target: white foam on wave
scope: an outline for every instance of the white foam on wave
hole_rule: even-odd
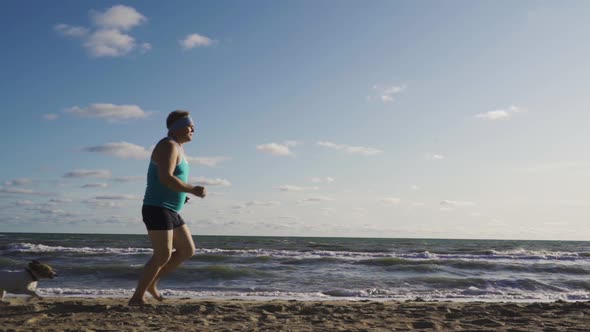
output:
[[[9,246],[7,251],[12,252],[36,252],[41,253],[48,252],[71,253],[96,254],[119,254],[123,255],[152,253],[154,251],[149,248],[122,248],[100,247],[74,247],[50,246],[41,244],[21,243],[17,243]]]
[[[493,289],[479,289],[474,286],[467,289],[418,291],[414,290],[386,290],[373,288],[361,290],[338,289],[321,292],[293,292],[271,291],[251,291],[247,292],[231,291],[196,291],[164,289],[160,290],[163,295],[170,298],[215,299],[247,299],[270,300],[274,299],[289,300],[312,301],[341,300],[366,300],[383,301],[396,300],[400,301],[417,299],[418,298],[429,301],[436,300],[465,301],[493,301],[546,302],[560,300],[571,301],[590,300],[590,293],[581,291],[544,293],[523,291],[519,292],[510,292]],[[102,297],[129,298],[133,293],[135,289],[87,289],[65,288],[38,288],[39,293],[44,296],[81,297],[93,297],[98,298]]]
[[[391,258],[398,258],[412,260],[450,260],[455,259],[478,260],[543,260],[576,261],[583,260],[590,261],[590,257],[587,253],[552,251],[534,251],[521,249],[504,251],[491,250],[484,254],[440,254],[427,251],[411,253],[379,252],[360,252],[317,250],[303,252],[295,250],[263,249],[241,249],[197,248],[196,255],[221,255],[251,257],[270,257],[282,259],[335,259],[353,261],[358,261],[370,259]],[[150,254],[154,251],[150,248],[141,248],[85,247],[50,246],[41,244],[21,243],[16,243],[9,246],[7,252],[53,252],[95,254],[133,255],[138,254]]]

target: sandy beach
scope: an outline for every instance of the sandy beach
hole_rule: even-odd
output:
[[[168,299],[162,303],[155,303],[139,307],[128,307],[124,298],[47,298],[40,301],[28,301],[24,298],[9,298],[10,305],[0,305],[0,331],[248,331],[254,330],[263,331],[454,331],[587,331],[590,324],[590,302],[521,303],[473,302],[434,302],[412,301],[401,302],[393,301],[384,302],[364,301],[298,301],[276,300],[271,301],[227,300]]]

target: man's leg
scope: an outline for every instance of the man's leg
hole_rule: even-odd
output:
[[[187,260],[193,256],[195,252],[195,246],[189,229],[186,224],[178,227],[173,230],[173,246],[175,250],[166,264],[162,267],[154,278],[151,284],[148,286],[147,291],[155,298],[161,301],[163,299],[159,292],[158,293],[157,284],[162,276],[178,267],[181,263]]]
[[[151,284],[158,273],[166,264],[171,258],[173,242],[173,230],[151,230],[147,232],[151,241],[153,250],[153,254],[150,260],[146,264],[137,285],[135,292],[129,302],[129,304],[141,304],[145,303],[144,294],[150,284]]]

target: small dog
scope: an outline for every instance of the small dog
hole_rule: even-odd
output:
[[[7,292],[15,294],[27,294],[38,299],[43,299],[36,291],[37,284],[40,279],[53,279],[58,275],[49,265],[43,264],[35,260],[34,260],[29,263],[27,268],[22,271],[16,272],[0,271],[0,302],[4,302],[4,298]]]

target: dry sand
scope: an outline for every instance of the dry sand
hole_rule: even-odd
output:
[[[29,302],[23,298],[8,298],[10,305],[0,305],[0,331],[491,331],[590,331],[590,302],[515,303],[457,302],[433,302],[411,301],[403,302],[335,301],[309,302],[277,300],[272,301],[168,299],[164,302],[138,307],[128,307],[124,298],[47,298],[41,301],[33,300]]]

